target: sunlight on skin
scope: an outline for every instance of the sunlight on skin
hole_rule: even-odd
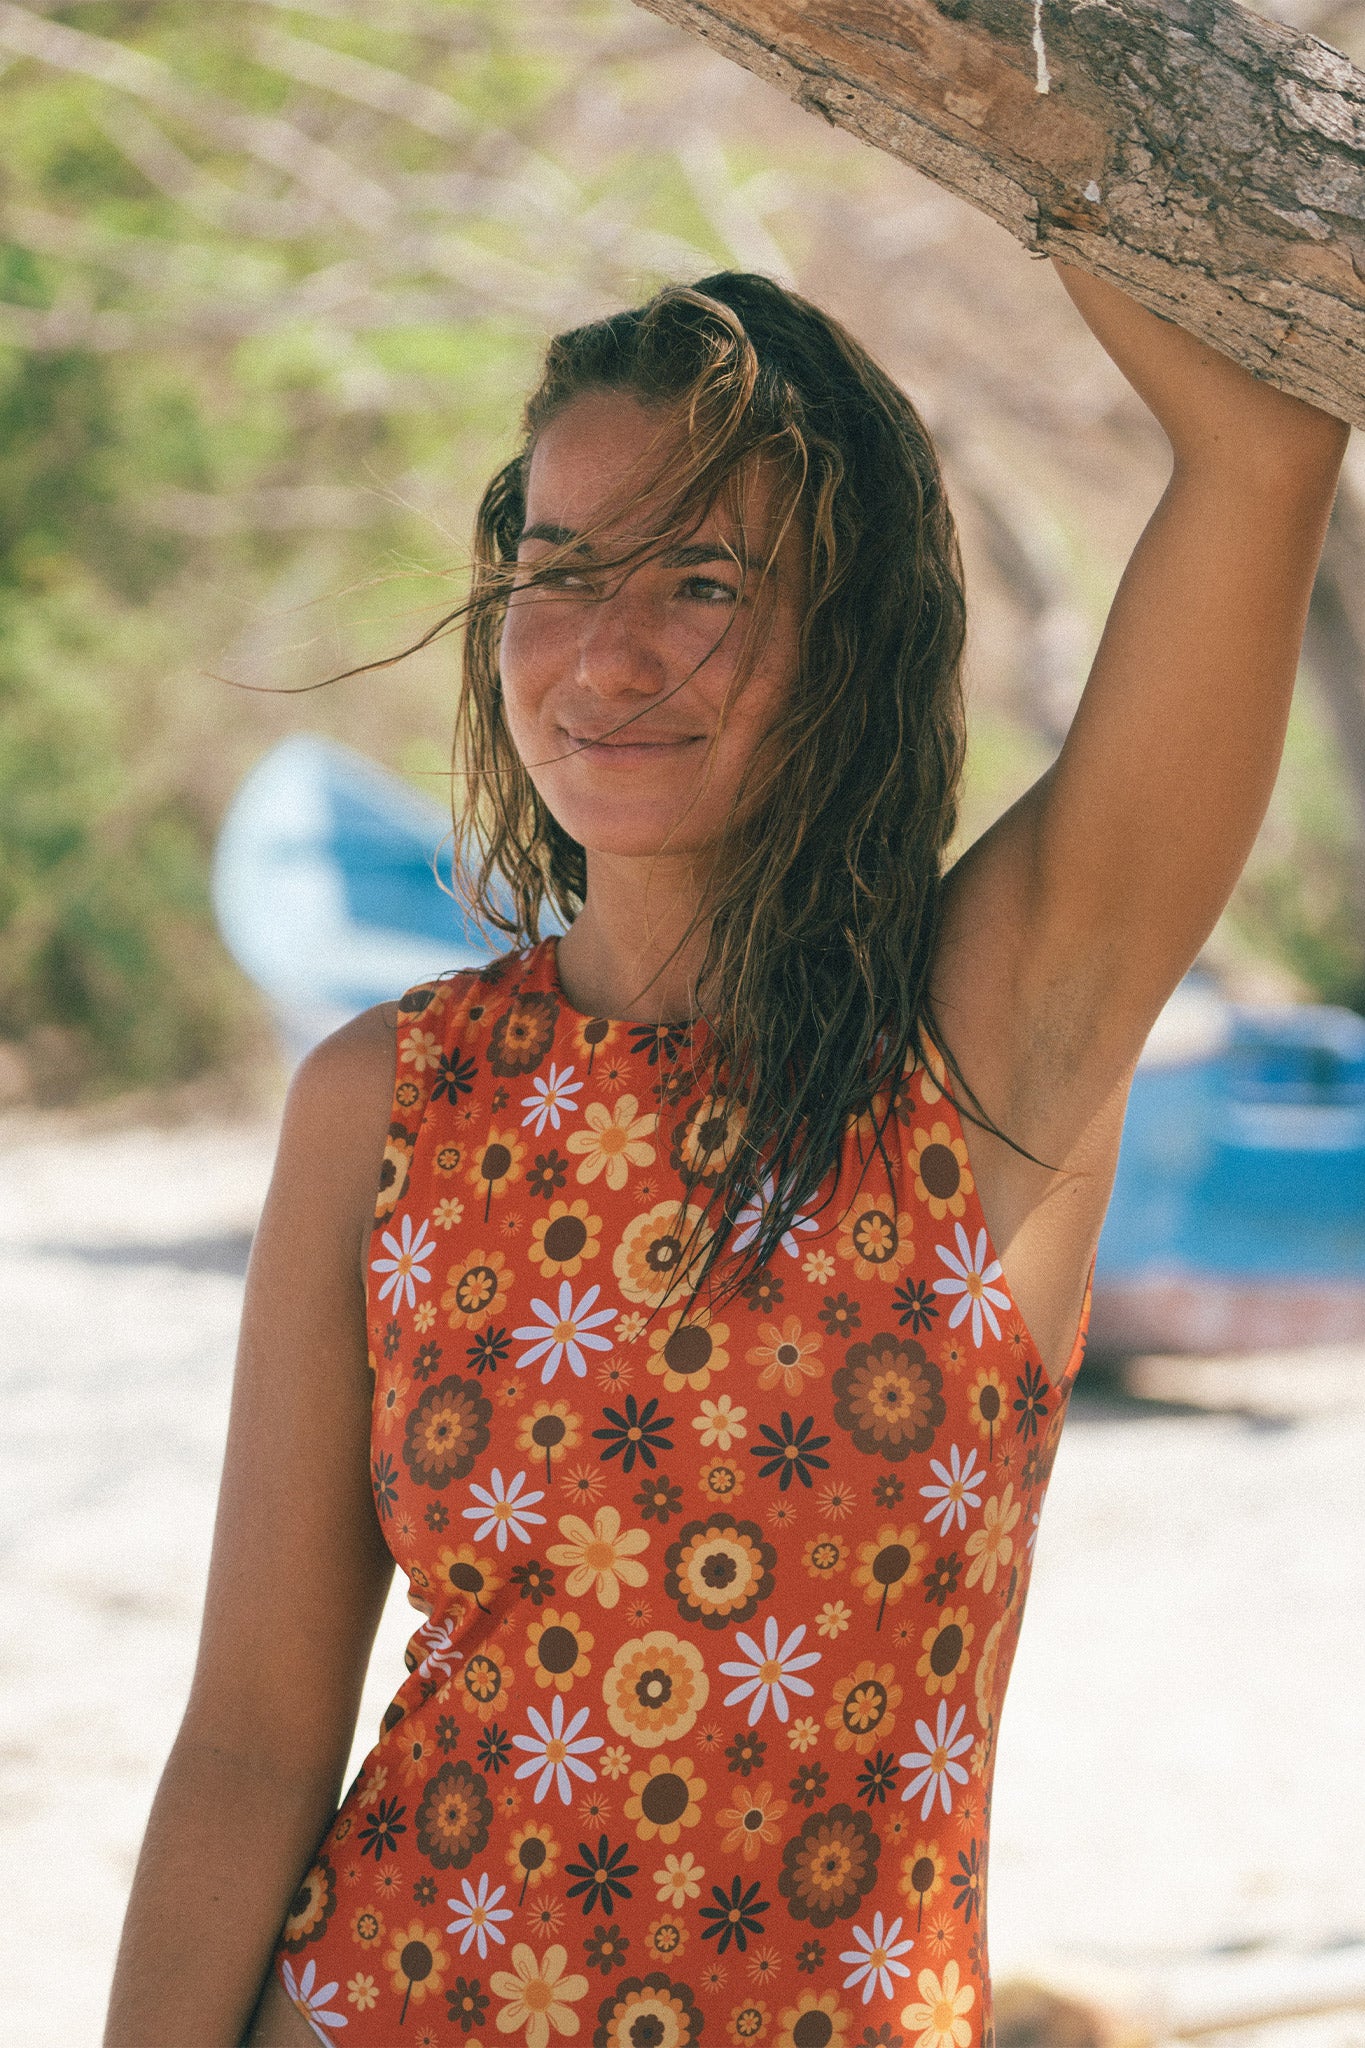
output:
[[[585,545],[582,576],[567,569],[551,588],[524,588],[511,598],[502,640],[501,666],[507,721],[519,753],[556,820],[587,850],[588,903],[561,946],[560,971],[579,1006],[619,1016],[674,944],[696,908],[706,857],[718,846],[741,777],[787,698],[795,672],[805,582],[800,536],[791,530],[777,555],[772,607],[747,677],[734,688],[754,601],[734,560],[744,538],[719,507],[687,539],[685,560],[671,550],[610,581],[592,581],[593,554],[650,528],[649,496],[624,521]],[[573,401],[539,435],[530,466],[525,534],[517,558],[530,569],[595,521],[601,509],[667,466],[666,416],[622,393],[592,392]],[[701,947],[689,946],[644,1002],[648,1015],[685,1014]],[[761,473],[752,490],[751,556],[762,559],[773,486]]]

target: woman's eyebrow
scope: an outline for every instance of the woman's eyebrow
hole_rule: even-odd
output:
[[[665,567],[690,567],[710,563],[723,562],[738,567],[736,553],[732,550],[715,541],[684,544],[664,550],[658,558]],[[541,541],[554,546],[567,546],[578,538],[573,530],[553,522],[538,522],[522,530],[520,541]],[[589,543],[579,542],[576,552],[588,555],[593,551]]]

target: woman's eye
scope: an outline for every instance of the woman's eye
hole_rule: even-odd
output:
[[[682,588],[685,595],[703,602],[723,605],[737,602],[739,593],[735,587],[719,579],[704,577],[687,578]]]

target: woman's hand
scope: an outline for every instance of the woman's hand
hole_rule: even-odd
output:
[[[1331,487],[1350,431],[1345,424],[1261,380],[1180,327],[1147,310],[1114,285],[1053,258],[1054,267],[1070,297],[1100,343],[1159,422],[1171,445],[1177,465],[1224,466],[1251,479],[1270,465],[1275,473],[1300,467],[1305,484]]]

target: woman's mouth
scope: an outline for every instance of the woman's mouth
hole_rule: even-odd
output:
[[[646,736],[632,737],[629,733],[604,735],[597,737],[564,731],[564,737],[573,751],[587,753],[595,757],[637,761],[679,752],[697,743],[700,736],[688,735],[650,737]]]

